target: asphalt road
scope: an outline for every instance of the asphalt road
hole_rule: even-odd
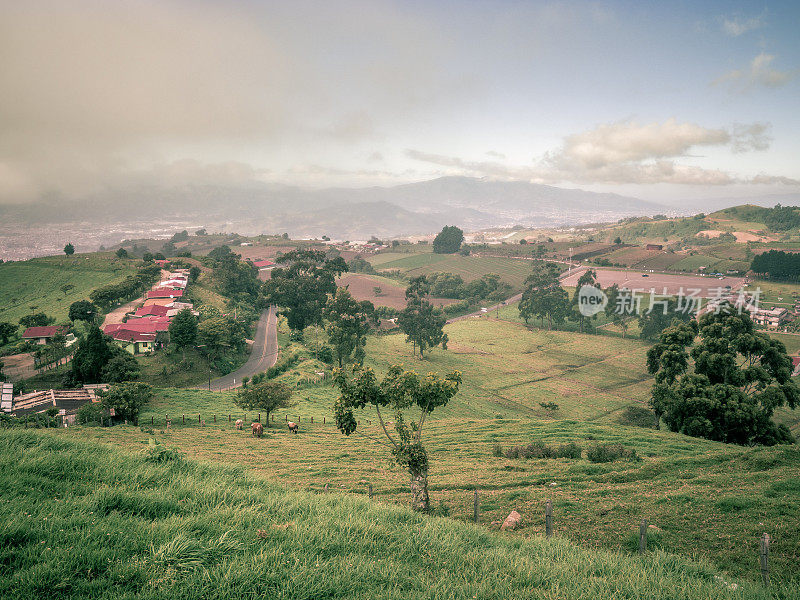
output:
[[[220,390],[241,387],[242,377],[251,377],[256,374],[264,371],[276,363],[278,355],[276,308],[272,306],[263,312],[258,322],[254,341],[249,359],[244,365],[235,371],[219,378],[212,380],[210,386],[212,390]]]

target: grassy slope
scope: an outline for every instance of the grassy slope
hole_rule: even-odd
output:
[[[72,257],[47,257],[18,262],[0,264],[0,320],[15,323],[22,317],[33,312],[42,312],[56,318],[59,323],[67,320],[70,303],[88,298],[89,293],[96,288],[123,279],[135,270],[131,261],[112,258],[111,253],[77,254]],[[63,285],[75,286],[66,295],[60,290]]]
[[[4,433],[0,439],[0,478],[4,499],[0,529],[0,595],[31,599],[56,594],[60,597],[126,598],[333,598],[587,598],[763,598],[768,595],[756,585],[741,582],[735,591],[717,579],[710,567],[658,552],[644,558],[578,548],[561,538],[550,541],[511,538],[450,520],[421,517],[404,509],[340,494],[323,497],[282,488],[236,470],[181,461],[153,464],[140,456],[122,454],[105,446],[67,441],[68,432],[58,431],[43,435],[26,432]],[[786,588],[782,597],[798,597]]]

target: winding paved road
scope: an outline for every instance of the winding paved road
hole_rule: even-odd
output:
[[[233,388],[241,386],[242,377],[251,377],[256,374],[264,371],[276,363],[278,355],[277,328],[277,319],[275,306],[271,306],[263,312],[258,322],[254,341],[249,359],[243,366],[231,373],[211,381],[210,386],[212,390],[220,390]]]

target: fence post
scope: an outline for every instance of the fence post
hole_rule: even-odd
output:
[[[202,415],[198,414],[198,424],[202,423],[201,422],[201,416]]]
[[[373,495],[373,487],[371,483],[369,483],[368,486],[368,495],[369,499],[372,499]]]
[[[182,415],[182,425],[186,424],[185,423],[185,415]]]
[[[213,418],[213,423],[216,424],[216,416],[214,413]]]
[[[229,413],[228,418],[229,416],[229,423],[231,423],[231,416]]]
[[[768,561],[770,537],[767,533],[764,533],[760,540],[760,569],[763,583],[765,587],[769,587],[770,580],[769,579],[769,570]]]
[[[552,500],[547,498],[545,505],[545,519],[546,537],[552,537]]]
[[[639,543],[639,554],[644,554],[647,550],[647,534],[648,524],[646,519],[642,519],[640,526]]]
[[[259,424],[261,421],[261,415],[259,411],[257,421]]]
[[[474,520],[476,524],[479,522],[479,497],[477,489],[474,492],[473,504]]]
[[[151,426],[155,425],[154,424],[154,416],[151,416]]]
[[[327,424],[326,423],[326,417],[323,417],[323,425]]]
[[[312,425],[314,421],[313,420],[313,416],[311,416],[310,418],[310,422]]]

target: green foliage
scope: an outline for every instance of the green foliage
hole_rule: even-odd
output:
[[[524,445],[513,446],[503,450],[499,443],[495,446],[493,452],[495,456],[501,456],[511,459],[537,459],[541,458],[548,459],[560,458],[579,459],[582,457],[582,450],[581,446],[573,442],[556,446],[537,441]]]
[[[3,345],[7,344],[10,338],[18,333],[18,328],[17,326],[7,322],[0,322],[0,340]]]
[[[456,226],[445,226],[435,238],[433,242],[433,249],[435,254],[453,254],[459,251],[464,238],[463,231]]]
[[[684,310],[680,310],[676,299],[671,297],[664,300],[662,299],[658,300],[663,304],[651,305],[648,310],[642,311],[638,320],[641,338],[651,340],[658,339],[662,332],[676,321],[678,322],[689,323],[693,321],[695,313]]]
[[[75,253],[75,249],[73,245],[73,244],[68,242],[65,246],[63,250],[66,256],[71,256]]]
[[[103,334],[97,326],[91,326],[85,338],[78,342],[78,346],[71,363],[71,369],[72,379],[78,383],[99,383],[102,379],[102,372],[106,365],[112,358],[114,354],[111,339]]]
[[[23,317],[19,320],[20,325],[25,328],[52,325],[55,321],[55,319],[43,313],[37,313],[33,314],[30,314]]]
[[[347,270],[352,273],[356,273],[375,274],[376,272],[371,263],[363,258],[363,257],[359,255],[347,262]]]
[[[273,379],[286,372],[294,366],[300,361],[300,355],[296,353],[292,353],[281,357],[276,363],[276,364],[269,368],[263,373],[263,377],[269,379]],[[255,382],[255,379],[258,375],[253,378]]]
[[[591,286],[600,289],[600,285],[597,282],[595,270],[587,269],[581,276],[576,284],[571,302],[572,310],[568,313],[568,318],[578,323],[580,332],[583,333],[585,328],[591,332],[592,326],[591,321],[597,319],[597,314],[588,317],[579,311],[579,295],[580,291],[583,286]]]
[[[141,372],[140,367],[136,358],[118,347],[112,347],[112,356],[104,366],[101,371],[101,381],[108,383],[118,383],[135,380],[139,377]]]
[[[754,272],[765,275],[771,279],[795,281],[800,280],[800,253],[788,252],[773,250],[756,255],[752,260],[751,267]]]
[[[543,323],[546,318],[548,322],[548,328],[552,329],[553,325],[557,326],[563,323],[568,315],[569,307],[568,293],[561,287],[558,277],[559,269],[551,263],[535,263],[532,274],[525,280],[525,285],[519,305],[519,313],[526,323],[532,318],[538,317]]]
[[[198,336],[198,326],[197,319],[190,308],[184,308],[175,315],[170,322],[169,327],[169,331],[170,343],[175,344],[176,347],[182,350],[184,358],[186,348],[196,344]]]
[[[587,449],[586,455],[589,461],[595,463],[606,463],[620,460],[624,460],[633,462],[637,462],[642,460],[638,455],[635,450],[626,448],[621,444],[598,444]]]
[[[357,362],[362,362],[365,355],[366,336],[370,328],[369,323],[374,314],[374,305],[368,301],[356,301],[346,288],[338,288],[335,293],[329,297],[323,312],[323,316],[326,321],[325,329],[335,353],[340,367],[352,358]]]
[[[111,284],[95,289],[89,296],[93,303],[104,310],[109,309],[116,304],[135,298],[151,287],[160,278],[160,266],[144,264],[134,275],[130,275],[120,282]]]
[[[246,411],[260,411],[266,413],[266,423],[269,427],[269,415],[277,409],[295,407],[297,403],[292,400],[292,391],[285,383],[273,380],[254,382],[249,386],[240,388],[235,400],[235,404]]]
[[[705,313],[697,324],[676,323],[662,332],[659,342],[648,351],[647,363],[649,372],[655,375],[651,404],[657,415],[662,415],[669,428],[684,434],[737,444],[771,444],[792,442],[792,437],[787,428],[772,421],[773,411],[782,406],[796,407],[800,401],[800,387],[791,379],[792,365],[783,343],[755,330],[748,313],[739,311],[729,303],[723,303],[717,312]],[[694,373],[689,372],[689,354],[694,361]]]
[[[133,383],[117,383],[112,385],[106,390],[97,392],[103,407],[108,410],[114,409],[115,413],[115,418],[128,420],[136,423],[141,410],[148,402],[152,396],[152,389],[149,385],[137,382]]]
[[[125,248],[119,248],[115,253],[117,257],[121,259],[125,259],[129,258],[129,254]]]
[[[342,273],[347,271],[347,265],[341,257],[327,259],[323,252],[310,250],[297,250],[282,255],[277,262],[289,265],[284,268],[274,268],[270,278],[264,285],[265,296],[269,303],[282,307],[282,314],[286,316],[289,327],[293,330],[301,331],[310,325],[321,323],[328,295],[335,294],[337,288],[335,278]]]
[[[107,416],[107,412],[103,408],[101,404],[96,402],[88,402],[80,407],[77,413],[77,421],[81,424],[96,424],[100,423],[101,419]]]
[[[653,411],[642,406],[630,405],[625,407],[618,418],[618,422],[623,425],[640,427],[645,428],[654,428],[655,424]]]
[[[88,324],[94,323],[95,320],[98,315],[98,309],[93,303],[87,300],[81,300],[71,304],[69,310],[69,314],[68,314],[70,321],[82,321]]]
[[[148,447],[145,452],[145,461],[149,463],[154,463],[158,464],[182,462],[184,457],[183,454],[172,448],[167,448],[151,437],[148,441]],[[166,554],[162,547],[159,552],[155,552],[156,556],[160,553],[162,555]]]

